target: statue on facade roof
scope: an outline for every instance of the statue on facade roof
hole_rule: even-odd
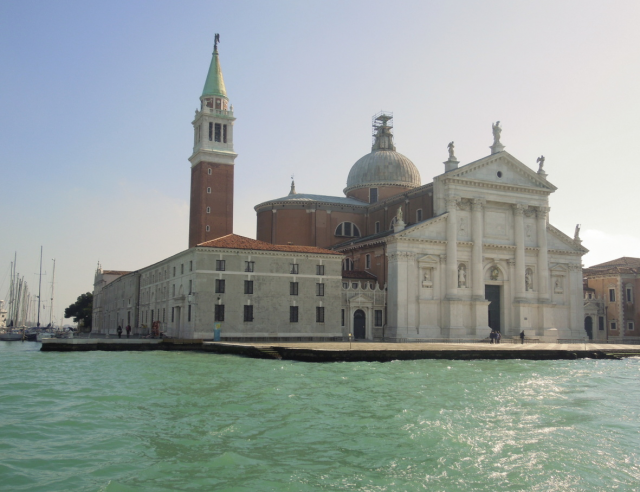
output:
[[[538,173],[540,173],[544,172],[543,169],[545,158],[542,154],[540,157],[538,157],[536,162],[540,164],[539,165]]]
[[[449,160],[456,160],[456,158],[454,154],[454,141],[451,141],[447,146],[449,154]]]
[[[582,224],[577,224],[575,229],[574,236],[574,241],[581,241],[579,236],[581,225]]]
[[[500,121],[498,121],[494,124],[492,124],[492,129],[494,140],[494,145],[496,144],[500,144],[500,138],[502,129],[501,129],[500,125]]]
[[[403,218],[403,213],[401,205],[398,209],[397,214],[397,222],[402,223],[404,223]]]

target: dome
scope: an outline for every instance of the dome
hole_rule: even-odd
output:
[[[420,186],[421,182],[420,174],[417,168],[408,158],[394,150],[381,150],[375,150],[359,159],[352,167],[349,173],[347,181],[347,186],[344,191],[346,193],[351,190],[363,187],[394,186],[400,186],[412,188]]]

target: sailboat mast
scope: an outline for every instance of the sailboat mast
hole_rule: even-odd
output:
[[[40,310],[41,294],[41,290],[42,268],[42,259],[43,247],[41,246],[40,268],[39,279],[38,303],[37,325],[35,326],[39,327],[40,325]]]
[[[56,260],[54,258],[53,261],[53,270],[51,288],[51,294],[50,315],[50,320],[49,324],[51,328],[53,325],[53,320],[54,298],[54,293],[55,271],[55,264]]]

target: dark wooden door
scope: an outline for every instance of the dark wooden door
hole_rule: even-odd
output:
[[[585,330],[587,334],[589,339],[592,340],[593,338],[593,320],[591,316],[587,316],[585,319]]]
[[[357,310],[354,314],[354,339],[366,339],[366,332],[365,313],[361,310]]]
[[[501,310],[500,301],[500,286],[494,285],[485,285],[485,297],[490,303],[488,307],[488,320],[489,326],[492,330],[501,331],[501,323],[500,314]]]

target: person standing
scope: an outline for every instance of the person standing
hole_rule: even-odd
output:
[[[521,344],[524,344],[525,334],[523,329],[520,334],[521,342]]]
[[[119,325],[117,328],[117,332],[118,338],[121,338],[122,331],[123,331],[121,326]]]
[[[131,326],[129,325],[127,325],[125,329],[126,331],[126,337],[129,338],[130,336],[131,330]]]
[[[495,339],[495,332],[493,329],[490,334],[490,344],[493,344]]]
[[[501,339],[501,333],[500,331],[496,331],[495,338],[496,336],[496,344],[499,344]]]

